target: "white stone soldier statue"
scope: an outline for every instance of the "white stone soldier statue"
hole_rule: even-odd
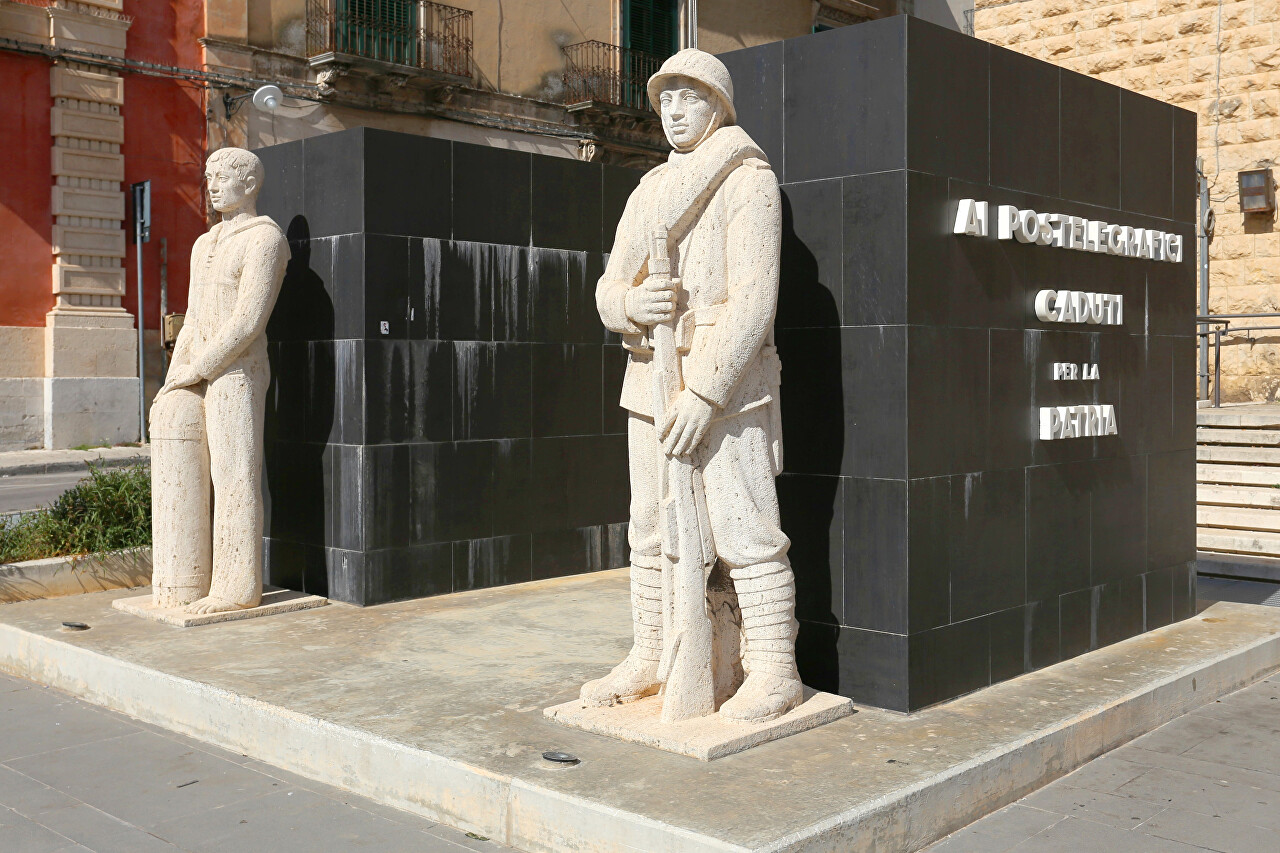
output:
[[[687,48],[668,59],[648,83],[648,94],[674,150],[667,161],[646,174],[627,202],[605,272],[596,289],[597,306],[605,327],[622,335],[629,357],[620,404],[629,411],[631,593],[635,644],[626,658],[605,677],[583,685],[580,698],[587,704],[608,705],[656,694],[663,651],[663,548],[660,512],[662,472],[670,457],[687,457],[700,474],[716,560],[728,569],[741,611],[746,680],[719,709],[724,718],[762,723],[799,705],[803,692],[795,661],[794,577],[787,556],[789,538],[781,531],[775,481],[782,464],[779,406],[780,364],[772,338],[779,284],[781,204],[777,180],[760,148],[735,122],[731,78],[725,66],[711,54]],[[655,426],[652,381],[655,328],[674,321],[683,387]],[[653,235],[668,229],[671,279],[652,275]]]
[[[153,492],[153,604],[162,607],[185,606],[188,613],[205,614],[257,606],[261,602],[263,509],[262,485],[264,409],[269,377],[265,329],[279,292],[290,252],[281,228],[269,217],[256,214],[256,200],[263,181],[263,164],[248,150],[224,147],[208,157],[205,174],[211,203],[222,219],[196,241],[192,251],[188,308],[165,381],[151,408]]]

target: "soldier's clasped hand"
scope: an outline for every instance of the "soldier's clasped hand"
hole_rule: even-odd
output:
[[[628,317],[639,326],[652,326],[668,321],[674,315],[676,304],[675,290],[669,281],[649,276],[637,287],[628,288],[624,298],[624,306]]]

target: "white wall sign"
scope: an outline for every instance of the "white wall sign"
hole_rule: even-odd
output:
[[[1037,295],[1035,302],[1035,313],[1040,320],[1046,322],[1099,324],[1104,325],[1123,325],[1123,295],[1061,290],[1042,290]]]
[[[1040,440],[1049,440],[1115,435],[1118,433],[1113,405],[1080,405],[1072,406],[1040,407]]]
[[[997,239],[1134,258],[1179,263],[1183,262],[1183,239],[1181,235],[1150,229],[1136,228],[1054,213],[1038,213],[1031,209],[1023,210],[1011,205],[1000,205],[995,213]],[[959,203],[952,233],[960,235],[987,237],[991,231],[991,212],[989,202],[965,198]]]
[[[1053,377],[1054,381],[1063,380],[1099,380],[1099,370],[1097,364],[1053,363]]]

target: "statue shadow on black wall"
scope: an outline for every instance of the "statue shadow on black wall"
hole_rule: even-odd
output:
[[[797,645],[798,662],[804,684],[834,693],[839,687],[837,644],[840,620],[833,605],[833,595],[843,595],[843,540],[832,537],[833,522],[842,525],[841,474],[844,449],[844,418],[840,314],[833,292],[820,279],[818,260],[795,232],[791,205],[784,193],[779,304],[777,318],[777,342],[783,366],[782,405],[784,448],[784,474],[777,480],[783,528],[792,541],[790,556],[797,580],[797,616],[802,623]]]
[[[328,596],[325,546],[327,542],[326,520],[330,517],[332,496],[326,477],[326,453],[337,449],[330,446],[335,416],[336,381],[333,300],[326,283],[331,271],[325,257],[313,260],[309,224],[303,215],[295,215],[285,232],[292,252],[281,291],[267,329],[271,369],[266,411],[266,546],[265,579],[271,585]]]

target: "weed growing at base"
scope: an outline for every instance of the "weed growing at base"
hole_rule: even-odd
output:
[[[111,469],[90,463],[88,476],[62,495],[47,508],[12,519],[0,519],[0,564],[42,558],[118,551],[151,545],[151,485],[149,468],[142,465]]]

